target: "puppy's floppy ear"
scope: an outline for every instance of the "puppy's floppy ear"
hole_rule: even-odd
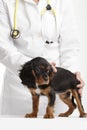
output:
[[[23,65],[21,70],[20,71],[19,76],[22,81],[22,84],[26,85],[28,87],[34,87],[35,85],[35,78],[32,72],[33,68],[33,65],[31,61],[28,62]]]
[[[32,69],[32,73],[35,78],[36,76],[35,71]]]

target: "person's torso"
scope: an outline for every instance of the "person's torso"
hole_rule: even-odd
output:
[[[18,49],[21,53],[30,57],[33,58],[37,56],[41,56],[45,58],[49,61],[52,62],[56,62],[57,65],[59,65],[59,45],[58,41],[60,30],[62,16],[61,14],[61,10],[60,5],[61,7],[61,1],[59,0],[54,0],[50,1],[50,4],[53,10],[55,11],[56,15],[55,17],[53,13],[51,10],[49,10],[45,11],[42,16],[42,13],[45,8],[46,8],[47,4],[47,0],[40,0],[38,4],[37,4],[32,0],[19,0],[16,19],[17,23],[17,28],[20,32],[20,36],[19,38],[14,40],[14,44]],[[5,3],[8,15],[10,25],[11,29],[13,29],[14,23],[14,14],[15,4],[15,0],[6,0]],[[46,42],[47,40],[47,44]]]
[[[55,18],[52,12],[53,11],[46,11],[41,17],[41,14],[43,10],[47,5],[47,0],[40,0],[38,5],[37,5],[32,1],[34,0],[19,0],[17,15],[17,29],[20,30],[20,34],[21,34],[19,38],[14,40],[14,45],[19,51],[25,55],[30,57],[33,58],[37,56],[41,56],[45,58],[49,61],[51,62],[55,62],[58,67],[59,65],[59,43],[58,41],[60,30],[62,18],[61,11],[61,0],[55,0],[49,1],[52,3],[50,3],[52,7],[55,11],[56,12],[56,16]],[[3,95],[2,110],[2,114],[15,115],[22,115],[28,111],[31,111],[31,96],[28,89],[21,84],[21,82],[18,77],[19,76],[16,76],[8,70],[6,70],[4,84]],[[14,14],[15,4],[15,0],[4,0],[5,5],[8,16],[10,28],[13,29],[14,23]],[[43,97],[40,103],[40,116],[41,114],[43,109],[42,109],[45,105],[46,99],[45,101]],[[50,43],[46,43],[47,40]],[[9,32],[11,31],[10,29]]]

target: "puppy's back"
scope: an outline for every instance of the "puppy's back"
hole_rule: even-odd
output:
[[[76,75],[69,71],[65,69],[58,67],[57,68],[57,74],[56,72],[52,80],[51,81],[51,86],[53,89],[55,91],[61,93],[59,92],[63,92],[69,89],[77,89],[76,85],[80,83],[80,81],[76,79]]]

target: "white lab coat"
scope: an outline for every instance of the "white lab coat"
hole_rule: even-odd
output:
[[[35,57],[40,56],[45,58],[50,62],[55,62],[57,66],[60,66],[70,70],[73,72],[79,71],[78,63],[79,45],[79,41],[78,37],[76,24],[73,15],[72,4],[71,0],[52,0],[50,4],[55,11],[56,13],[56,19],[54,16],[51,11],[46,11],[42,17],[41,18],[41,13],[44,8],[45,8],[47,4],[47,0],[40,0],[38,4],[37,4],[32,0],[19,0],[18,10],[17,15],[17,28],[20,30],[21,34],[20,38],[18,39],[13,40],[10,36],[10,32],[13,27],[14,21],[14,16],[15,0],[0,0],[0,62],[4,64],[6,67],[2,96],[1,109],[1,114],[4,115],[9,115],[23,116],[27,113],[32,111],[32,102],[31,95],[29,91],[26,87],[22,85],[18,75],[21,65]],[[41,97],[40,100],[39,111],[38,115],[41,116],[43,115],[45,111],[44,107],[46,107],[47,103],[47,98],[45,97]],[[57,103],[55,107],[55,114],[62,112],[62,108],[65,108],[61,102],[62,106]],[[45,44],[46,40],[49,41],[53,41],[53,43],[51,44]],[[60,102],[59,100],[56,102]]]

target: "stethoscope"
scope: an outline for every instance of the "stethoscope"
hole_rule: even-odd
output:
[[[17,12],[18,8],[19,0],[16,0],[15,4],[14,13],[14,24],[13,28],[10,33],[10,36],[14,39],[18,39],[20,36],[20,30],[18,30],[17,25]],[[41,16],[43,16],[44,15],[46,11],[51,11],[53,14],[55,18],[56,16],[56,12],[55,11],[50,4],[50,0],[47,0],[47,5],[41,12]]]

